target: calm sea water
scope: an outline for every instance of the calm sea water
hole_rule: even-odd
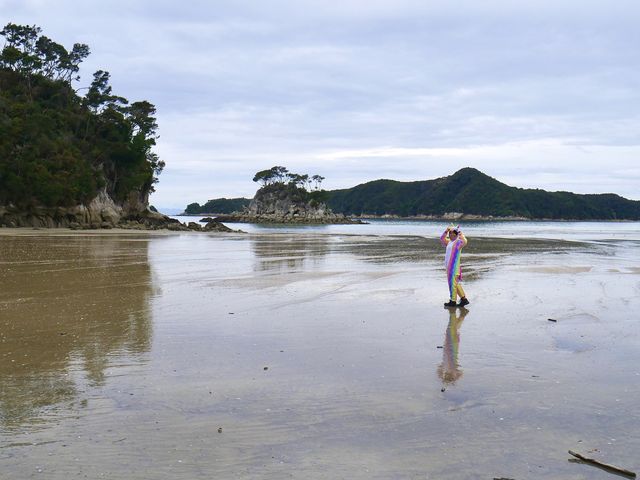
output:
[[[481,221],[476,222],[460,222],[459,224],[465,233],[470,236],[509,238],[528,238],[582,240],[640,240],[640,222],[587,222],[565,221]],[[369,225],[334,225],[304,226],[240,224],[229,224],[230,228],[239,229],[251,233],[266,233],[270,232],[289,233],[303,232],[310,233],[376,235],[415,235],[429,237],[439,236],[448,223],[442,222],[415,220],[384,220],[368,220]],[[202,216],[173,216],[183,222],[199,221]]]

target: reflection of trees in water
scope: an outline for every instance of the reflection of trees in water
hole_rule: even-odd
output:
[[[459,332],[464,319],[468,313],[468,309],[462,308],[458,309],[454,308],[449,308],[449,322],[445,334],[445,339],[443,347],[443,358],[442,363],[438,366],[437,371],[438,375],[445,384],[453,384],[463,375],[463,371],[459,368],[458,357],[460,338]]]
[[[257,260],[255,270],[259,271],[298,270],[314,262],[318,262],[330,253],[335,254],[348,254],[364,262],[381,265],[403,263],[430,264],[430,268],[441,270],[444,278],[444,249],[437,237],[408,236],[326,235],[292,234],[268,234],[252,236],[252,249]],[[462,265],[464,279],[473,280],[502,264],[512,255],[535,255],[542,252],[558,254],[564,254],[577,247],[574,243],[532,239],[471,238],[468,245],[463,251]]]
[[[251,246],[256,262],[255,271],[270,271],[297,270],[321,263],[330,250],[329,243],[329,237],[324,235],[261,235],[252,237]]]
[[[150,350],[151,326],[149,303],[151,292],[151,275],[148,260],[148,241],[131,238],[95,237],[20,236],[16,237],[0,237],[0,249],[3,253],[0,265],[0,312],[2,320],[0,324],[0,425],[9,428],[36,421],[46,408],[63,403],[71,403],[78,399],[83,378],[75,372],[80,371],[91,386],[104,384],[105,370],[111,365],[115,355],[139,355]]]
[[[431,268],[441,271],[443,280],[446,274],[444,263],[445,248],[441,245],[439,238],[412,236],[348,237],[345,242],[337,246],[336,250],[348,253],[366,262],[377,264],[399,264],[403,263],[426,264]],[[462,265],[464,278],[468,280],[474,280],[486,271],[494,267],[495,255],[486,250],[486,243],[481,246],[468,245],[463,251]]]
[[[346,252],[369,262],[378,263],[420,262],[433,257],[441,251],[439,239],[436,243],[431,238],[407,236],[367,236],[355,237],[344,237],[345,241],[336,247],[336,250]]]
[[[367,262],[380,264],[403,263],[429,263],[442,270],[444,279],[444,258],[445,250],[440,243],[439,237],[405,236],[345,236],[342,243],[335,245],[334,250],[351,254]],[[462,266],[464,279],[475,280],[508,260],[513,255],[523,256],[544,254],[561,255],[580,249],[593,249],[593,247],[581,243],[538,239],[510,239],[471,237],[462,254]]]

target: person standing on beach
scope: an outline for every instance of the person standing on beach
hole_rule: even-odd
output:
[[[447,277],[450,295],[449,301],[443,305],[446,307],[454,307],[458,306],[462,307],[470,303],[466,297],[465,293],[460,283],[462,278],[460,260],[462,250],[467,244],[467,239],[458,227],[449,226],[443,233],[440,238],[442,245],[446,247],[445,260],[445,267],[447,271]],[[459,294],[460,298],[460,303],[455,303]]]

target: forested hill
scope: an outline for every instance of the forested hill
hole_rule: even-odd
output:
[[[36,210],[43,225],[62,226],[72,221],[87,222],[116,221],[119,216],[146,210],[149,195],[164,164],[153,151],[156,136],[155,106],[146,101],[131,102],[111,91],[109,72],[102,70],[95,71],[92,81],[77,85],[80,64],[90,54],[88,45],[76,43],[70,50],[41,34],[40,27],[8,23],[0,32],[5,45],[0,52],[0,221],[10,225],[39,225],[31,218]],[[66,212],[58,209],[75,208]]]
[[[442,216],[456,212],[468,215],[503,217],[522,217],[532,219],[622,220],[640,220],[640,201],[632,201],[615,194],[603,194],[583,195],[567,192],[550,192],[538,189],[523,189],[509,186],[473,168],[464,168],[452,175],[432,180],[409,182],[386,180],[373,181],[348,189],[330,191],[327,203],[334,212],[355,215]]]
[[[251,201],[250,199],[242,198],[220,198],[209,200],[202,205],[195,202],[188,205],[184,212],[187,215],[210,214],[230,214],[234,212],[243,211],[245,207],[248,207]]]
[[[523,189],[509,186],[473,168],[464,168],[450,176],[425,181],[405,182],[390,180],[376,180],[347,189],[328,191],[324,192],[327,204],[334,212],[352,216],[391,215],[403,217],[422,216],[444,217],[459,214],[483,217],[517,217],[531,219],[621,220],[640,220],[640,201],[632,201],[615,194],[590,194],[584,195],[567,192],[550,192],[538,189]],[[248,198],[210,200],[204,205],[192,204],[187,207],[187,213],[226,213],[230,207],[238,211],[250,203]]]

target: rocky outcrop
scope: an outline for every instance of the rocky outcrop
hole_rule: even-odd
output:
[[[207,232],[232,232],[241,233],[243,232],[233,230],[228,227],[225,225],[217,221],[209,221],[203,228],[202,226],[202,231]]]
[[[243,232],[241,231],[235,231],[224,225],[216,218],[206,217],[199,220],[201,223],[205,223],[205,226],[203,227],[203,231],[211,231],[232,232]]]
[[[260,188],[249,205],[243,212],[235,212],[230,215],[222,215],[215,218],[218,222],[241,223],[301,224],[342,224],[365,223],[359,220],[354,220],[342,214],[335,214],[323,202],[319,202],[303,189],[281,184],[275,184]]]
[[[238,230],[233,230],[216,220],[210,221],[204,226],[196,222],[183,223],[176,219],[171,218],[161,214],[153,214],[153,212],[149,212],[150,214],[146,214],[142,216],[127,217],[118,224],[118,228],[148,230],[157,230],[166,229],[172,231],[186,231],[209,232],[226,232],[243,233]]]
[[[61,227],[78,228],[113,228],[128,216],[148,214],[152,216],[156,214],[147,210],[146,205],[142,204],[138,196],[134,194],[122,204],[118,204],[107,194],[106,189],[101,189],[88,205],[78,205],[70,207],[37,207],[19,208],[13,205],[0,206],[0,225],[10,227],[57,228]]]
[[[142,196],[134,192],[121,204],[116,203],[103,188],[98,194],[88,205],[79,205],[71,207],[33,207],[25,209],[18,208],[12,205],[0,206],[0,227],[57,228],[86,229],[106,229],[117,228],[147,230],[156,230],[165,229],[173,231],[234,231],[214,220],[204,227],[199,224],[191,221],[188,225],[160,213],[149,210],[147,196]]]
[[[286,213],[282,215],[276,213],[272,214],[268,214],[252,215],[241,212],[237,212],[231,215],[224,215],[216,217],[219,222],[230,223],[251,223],[274,224],[362,224],[367,223],[357,219],[352,219],[341,214],[330,213],[322,216],[293,214]]]

